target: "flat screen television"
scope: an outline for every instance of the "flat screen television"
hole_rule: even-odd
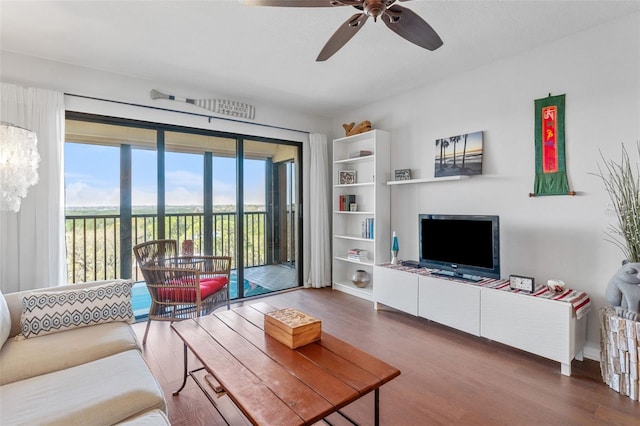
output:
[[[423,267],[434,269],[433,273],[474,281],[478,281],[484,278],[500,278],[500,254],[499,217],[487,215],[463,215],[419,214],[419,257],[419,264]]]

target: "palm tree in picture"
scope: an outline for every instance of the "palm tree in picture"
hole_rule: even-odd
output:
[[[448,139],[441,139],[440,143],[441,145],[441,169],[447,168],[446,167],[446,150],[449,146],[449,144],[450,144]]]
[[[449,146],[450,145],[450,141],[448,139],[444,139],[442,143],[443,143],[444,149],[444,153],[443,155],[444,159],[444,163],[446,169],[446,150]]]
[[[463,151],[462,166],[463,170],[465,168],[466,154],[467,140],[468,134],[464,134],[463,137],[464,144],[463,147]]]
[[[454,152],[453,155],[453,168],[457,168],[456,161],[456,147],[459,142],[460,142],[461,136],[454,136],[450,138],[450,141],[453,145]]]
[[[436,142],[436,147],[440,146],[439,166],[439,169],[442,170],[443,168],[443,160],[444,156],[443,149],[444,148],[443,141],[445,140],[441,139],[437,139]]]

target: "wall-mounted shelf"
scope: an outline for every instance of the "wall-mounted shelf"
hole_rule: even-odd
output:
[[[387,185],[401,185],[410,184],[425,183],[429,183],[445,181],[452,181],[457,180],[468,179],[469,176],[460,175],[458,176],[453,176],[433,178],[426,178],[405,180],[389,181],[386,182]]]

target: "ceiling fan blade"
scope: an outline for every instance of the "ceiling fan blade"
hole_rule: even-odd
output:
[[[342,4],[332,4],[331,0],[243,0],[242,2],[247,5],[254,6],[265,6],[288,7],[328,7],[339,6]]]
[[[324,61],[331,57],[334,54],[351,39],[360,29],[365,23],[369,16],[364,13],[358,13],[351,17],[340,26],[323,47],[316,60],[317,61]]]
[[[397,5],[393,5],[382,15],[382,19],[388,28],[407,40],[419,46],[432,51],[442,46],[443,42],[433,28],[418,15],[412,11],[404,7]]]

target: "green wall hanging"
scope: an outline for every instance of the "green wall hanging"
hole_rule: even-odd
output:
[[[528,195],[533,196],[556,195],[575,195],[575,192],[569,190],[565,159],[565,125],[564,121],[565,107],[565,96],[564,94],[535,100],[535,169],[534,192]]]

